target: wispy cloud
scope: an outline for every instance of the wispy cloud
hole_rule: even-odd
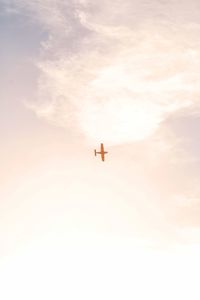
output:
[[[155,21],[149,18],[147,22],[130,22],[129,13],[135,6],[128,1],[123,6],[117,1],[112,8],[104,3],[93,4],[89,1],[53,1],[48,0],[34,2],[18,1],[18,5],[33,13],[49,33],[49,39],[42,44],[42,56],[38,65],[40,72],[38,91],[38,101],[32,105],[38,115],[62,126],[74,126],[79,128],[90,142],[101,139],[110,144],[117,144],[144,139],[155,132],[159,125],[169,114],[178,110],[198,103],[200,92],[199,84],[200,46],[198,41],[200,36],[200,26],[196,24],[174,24],[167,20],[163,21],[159,20]],[[129,22],[121,23],[120,19],[122,6],[124,15],[129,18]],[[108,14],[111,14],[112,22],[108,22]]]

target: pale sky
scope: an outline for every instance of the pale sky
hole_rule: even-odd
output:
[[[107,0],[0,0],[0,136],[1,140],[0,159],[0,300],[20,299],[55,300],[103,299],[130,300],[162,299],[171,300],[180,299],[200,299],[199,283],[200,273],[200,184],[199,135],[200,121],[200,2],[196,0],[170,0],[166,1],[122,0],[111,1]],[[94,156],[94,148],[99,148],[102,141],[108,153],[105,162]]]

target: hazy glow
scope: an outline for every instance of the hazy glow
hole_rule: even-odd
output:
[[[60,300],[99,299],[134,300],[158,299],[171,300],[183,299],[199,300],[200,261],[199,257],[200,231],[200,161],[199,156],[200,106],[200,25],[198,0],[149,1],[137,0],[36,0],[2,0],[0,4],[0,63],[1,67],[0,130],[1,139],[0,156],[0,299]],[[105,162],[94,156],[94,148],[98,148],[102,141],[108,154]]]
[[[150,248],[146,248],[141,241],[136,238],[109,234],[99,232],[97,224],[99,220],[91,220],[96,206],[104,224],[109,221],[105,217],[109,210],[109,203],[105,204],[104,212],[99,210],[104,206],[102,197],[100,204],[94,201],[95,190],[85,198],[84,192],[87,182],[81,184],[80,172],[75,186],[70,183],[70,190],[66,188],[66,182],[69,183],[69,175],[66,171],[62,173],[60,169],[53,173],[45,167],[45,170],[40,170],[40,176],[29,178],[22,188],[17,190],[12,197],[18,207],[12,214],[13,224],[18,214],[17,233],[20,225],[27,224],[23,231],[28,233],[25,242],[18,244],[17,251],[8,258],[1,261],[0,276],[2,284],[1,293],[2,299],[10,300],[18,294],[22,300],[29,298],[41,300],[47,297],[51,300],[58,298],[62,300],[67,298],[77,300],[81,298],[86,299],[109,299],[113,297],[118,300],[123,298],[130,299],[136,298],[143,300],[150,296],[156,299],[176,299],[180,297],[186,300],[190,295],[194,300],[199,298],[199,269],[200,259],[197,260],[199,249],[194,247],[178,247],[172,248],[167,251]],[[118,202],[116,198],[109,213],[111,219],[116,214],[115,207]],[[80,190],[74,194],[77,184]],[[74,196],[80,193],[82,194],[82,198]],[[59,205],[55,205],[55,199],[59,201]],[[33,229],[30,224],[35,220]],[[121,206],[120,213],[124,212]]]

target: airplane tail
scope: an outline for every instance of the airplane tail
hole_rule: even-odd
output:
[[[96,152],[96,148],[94,151],[95,157],[97,153]]]

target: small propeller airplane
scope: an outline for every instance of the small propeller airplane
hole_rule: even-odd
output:
[[[104,150],[104,146],[102,142],[101,144],[101,148],[100,152],[97,152],[95,148],[94,152],[95,156],[98,154],[102,155],[101,156],[102,161],[106,160],[105,159],[105,154],[109,153],[105,151]]]

